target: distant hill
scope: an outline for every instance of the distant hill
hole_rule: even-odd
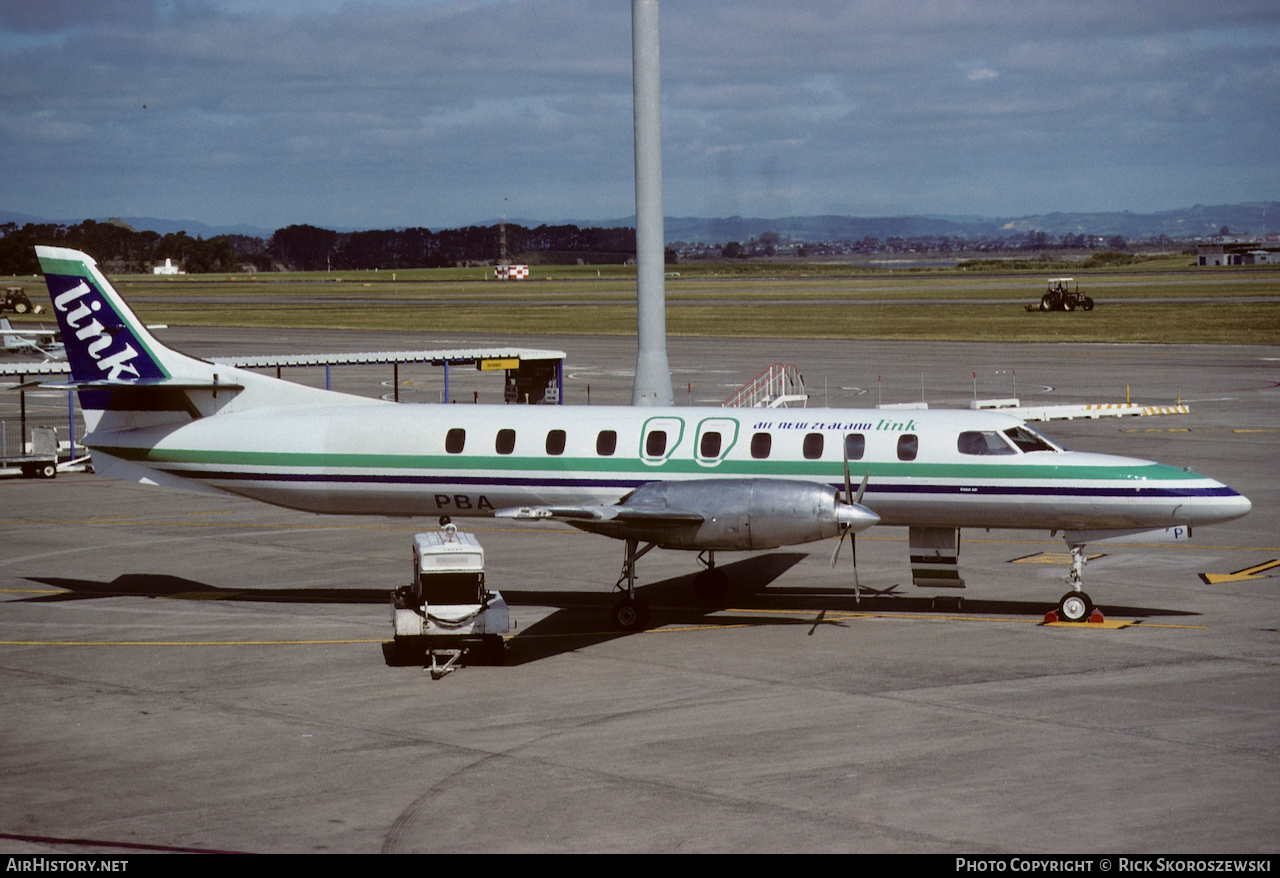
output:
[[[1246,204],[1193,207],[1148,214],[1124,212],[1073,213],[1061,212],[1014,217],[942,216],[921,215],[894,217],[803,216],[771,219],[734,217],[711,219],[666,217],[664,229],[667,241],[713,242],[742,241],[769,231],[803,241],[859,240],[867,236],[879,239],[939,236],[986,238],[1040,231],[1050,235],[1082,234],[1102,236],[1120,235],[1129,239],[1160,237],[1181,238],[1216,235],[1224,225],[1234,234],[1251,235],[1280,229],[1280,201]]]
[[[185,231],[189,237],[209,238],[214,236],[235,234],[266,238],[275,231],[248,224],[223,225],[217,226],[193,220],[173,220],[150,217],[88,217],[102,223],[121,221],[138,231],[151,230],[163,235]],[[16,212],[0,210],[0,224],[12,222],[20,226],[28,224],[44,224],[73,225],[83,222],[86,217],[71,219],[50,219]]]
[[[1082,234],[1104,236],[1120,235],[1131,240],[1156,237],[1185,238],[1216,235],[1225,225],[1235,235],[1255,235],[1280,229],[1280,201],[1225,205],[1200,205],[1155,213],[1111,212],[1058,212],[1012,217],[922,215],[877,217],[827,215],[774,218],[736,217],[714,218],[666,217],[664,223],[666,241],[717,243],[743,241],[770,231],[800,241],[822,241],[930,237],[990,238],[1039,231],[1051,235]],[[148,217],[121,217],[136,230],[152,230],[162,234],[185,231],[188,236],[207,238],[230,233],[267,239],[275,231],[247,224],[215,226],[192,220],[170,220]],[[83,220],[50,220],[16,212],[0,211],[0,223],[55,223],[71,225]],[[632,216],[595,221],[574,219],[571,224],[584,228],[633,227],[636,219]],[[547,222],[542,220],[508,218],[506,222],[532,228],[541,225],[567,225],[570,221]],[[496,218],[485,226],[497,225]]]

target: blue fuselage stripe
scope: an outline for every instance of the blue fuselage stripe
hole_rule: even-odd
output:
[[[539,488],[633,489],[654,480],[642,478],[623,479],[525,478],[512,476],[408,475],[400,474],[271,472],[162,468],[167,474],[216,482],[273,482],[358,485],[363,484],[418,486],[448,485],[453,486]],[[1017,486],[946,484],[872,484],[866,487],[867,495],[1045,496],[1068,497],[1183,497],[1235,497],[1239,494],[1227,486],[1205,487],[1100,487],[1035,485]],[[832,483],[832,488],[841,489],[842,484]]]

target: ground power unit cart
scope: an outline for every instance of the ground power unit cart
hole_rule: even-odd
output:
[[[499,593],[485,589],[484,551],[474,535],[460,531],[444,517],[440,531],[415,534],[413,542],[413,569],[410,583],[391,592],[391,618],[394,630],[394,642],[388,645],[388,662],[397,665],[425,663],[436,680],[453,670],[457,661],[465,655],[470,663],[501,664],[505,649],[504,635],[510,631],[508,607]]]

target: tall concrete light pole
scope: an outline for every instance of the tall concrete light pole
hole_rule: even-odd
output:
[[[638,349],[632,400],[633,406],[672,406],[674,399],[665,341],[665,275],[662,182],[659,35],[659,0],[632,0],[633,74],[637,256]]]

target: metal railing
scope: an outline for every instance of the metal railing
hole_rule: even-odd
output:
[[[747,384],[737,390],[720,405],[724,407],[784,407],[793,402],[805,405],[808,398],[805,391],[803,377],[794,364],[777,363],[768,367]]]
[[[55,429],[60,448],[60,457],[64,459],[77,456],[67,444],[69,423],[67,416],[29,415],[25,419],[18,416],[8,416],[0,417],[0,458],[16,458],[30,453],[32,438],[32,428],[37,427],[51,427]],[[78,416],[74,422],[76,452],[83,455],[84,451],[80,443],[84,434],[84,423]]]

